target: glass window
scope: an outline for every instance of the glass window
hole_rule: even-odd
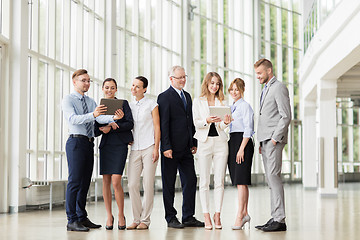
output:
[[[348,128],[347,126],[343,126],[342,129],[342,162],[347,162],[349,161],[348,154],[349,149],[348,148],[349,144],[348,146],[348,139],[349,141],[348,134]],[[345,112],[347,111],[342,111]]]
[[[270,8],[270,39],[272,42],[276,42],[277,40],[277,30],[278,32],[277,25],[277,9],[276,7],[271,5]]]
[[[359,137],[360,137],[359,134],[360,128],[356,126],[354,126],[353,129],[353,160],[355,162],[360,162],[359,155],[360,144]]]
[[[48,31],[47,27],[49,21],[48,20],[48,1],[46,0],[40,0],[39,3],[39,37],[38,35],[39,42],[38,49],[39,47],[39,52],[44,55],[47,55],[47,47]]]
[[[63,1],[61,0],[56,0],[56,10],[55,14],[56,14],[55,28],[56,28],[55,32],[56,38],[55,36],[56,46],[56,53],[55,51],[56,60],[61,61],[63,60],[63,54],[62,56],[63,48],[62,50],[63,44],[63,30],[62,32],[63,26],[64,24],[62,20],[63,18]]]
[[[46,134],[47,126],[47,107],[46,109],[47,103],[47,64],[43,62],[39,61],[38,66],[38,82],[37,89],[38,93],[37,98],[38,103],[37,106],[37,123],[38,149],[41,150],[47,150],[46,144],[47,142]]]
[[[207,44],[207,31],[206,26],[207,28],[206,20],[205,18],[201,18],[200,21],[200,28],[201,34],[200,32],[201,44],[201,60],[206,61],[207,57],[206,55],[207,51],[206,42]]]
[[[131,70],[132,62],[132,38],[130,35],[126,34],[125,37],[125,74],[124,85],[127,86],[128,80],[132,78],[133,77],[132,74]]]
[[[139,34],[140,36],[144,36],[145,22],[145,14],[146,0],[139,0],[139,15],[138,13],[139,19]]]
[[[126,27],[128,30],[132,30],[133,28],[132,23],[133,7],[133,0],[126,0]]]
[[[104,22],[102,18],[104,6],[104,1],[85,0],[82,5],[77,1],[58,1],[38,0],[29,5],[29,40],[31,49],[36,53],[29,52],[29,76],[28,111],[27,116],[29,140],[27,146],[29,152],[27,160],[27,173],[32,179],[37,180],[67,178],[67,165],[64,156],[64,143],[67,137],[67,127],[62,115],[61,103],[64,96],[72,91],[73,86],[70,72],[77,68],[86,68],[95,82],[87,93],[97,101],[100,89],[98,85],[103,80],[104,72],[104,34],[103,30]],[[49,16],[49,10],[53,11],[53,16]],[[96,8],[98,12],[94,13]]]
[[[105,41],[105,1],[90,0],[76,1],[69,0],[65,1],[34,0],[34,4],[29,4],[30,17],[29,26],[29,39],[32,51],[28,54],[31,61],[30,89],[29,100],[35,99],[38,114],[29,116],[29,123],[36,124],[35,128],[29,130],[31,135],[30,139],[36,139],[36,144],[29,144],[29,150],[34,153],[29,156],[29,169],[35,156],[38,166],[35,172],[38,179],[52,176],[47,168],[51,164],[60,169],[53,172],[55,178],[66,178],[66,159],[64,155],[64,142],[67,136],[67,130],[61,111],[61,99],[72,90],[71,73],[76,69],[82,67],[87,68],[94,81],[88,94],[97,101],[101,95],[101,84],[105,75],[105,66],[111,61],[105,58],[105,49],[109,48],[114,49],[115,70],[111,73],[117,78],[120,88],[119,97],[131,98],[129,87],[133,78],[139,74],[145,75],[149,80],[149,94],[156,95],[168,87],[167,70],[171,65],[178,64],[192,69],[186,69],[189,79],[186,87],[194,97],[200,95],[201,80],[209,70],[218,72],[223,79],[225,90],[234,76],[240,76],[246,80],[248,101],[253,104],[259,100],[251,95],[261,87],[253,83],[253,63],[258,57],[253,54],[258,51],[273,62],[275,71],[280,68],[283,80],[289,82],[293,80],[294,84],[288,87],[294,97],[294,114],[297,119],[298,99],[298,59],[301,52],[299,34],[300,15],[294,6],[299,5],[299,1],[282,0],[260,1],[260,26],[253,26],[252,22],[255,15],[252,0],[237,1],[231,0],[223,0],[222,4],[214,0],[191,0],[191,4],[195,6],[193,21],[182,17],[183,1],[177,0],[141,0],[137,2],[130,0],[120,0],[114,1],[116,5],[115,41]],[[253,31],[260,28],[260,39],[254,39]],[[184,42],[183,31],[188,31],[190,43]],[[54,21],[48,21],[50,10],[55,12]],[[49,33],[54,32],[54,39],[49,38]],[[288,42],[290,38],[288,34],[292,34],[293,43]],[[289,59],[290,53],[294,53],[294,59]],[[114,42],[115,46],[108,46],[108,42]],[[62,127],[52,129],[51,124]],[[1,17],[0,28],[5,24]],[[293,21],[288,20],[292,16]]]
[[[139,39],[139,66],[138,73],[134,74],[137,75],[144,75],[145,73],[144,69],[144,65],[146,64],[144,57],[144,44],[145,44],[143,40],[141,39]],[[132,80],[130,80],[130,85],[131,83]],[[133,77],[131,79],[134,77],[136,76],[131,76]]]
[[[260,23],[260,35],[261,39],[265,39],[265,5],[266,4],[262,3],[260,5],[260,18],[261,16]]]
[[[62,93],[63,71],[59,68],[56,68],[55,77],[55,82],[54,87],[55,91],[54,100],[54,126],[56,126],[54,129],[54,150],[57,151],[62,151],[62,131],[63,133],[62,125],[62,121],[63,121],[62,117],[61,102],[63,97]]]
[[[287,44],[288,46],[288,11],[284,10],[281,11],[282,23],[282,44],[286,46]]]

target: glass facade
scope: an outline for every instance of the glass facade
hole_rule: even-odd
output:
[[[114,64],[112,75],[118,82],[118,97],[131,100],[130,88],[133,78],[139,75],[144,75],[149,79],[148,95],[153,98],[169,87],[170,82],[167,77],[168,68],[176,64],[184,66],[189,77],[186,88],[194,98],[200,96],[202,79],[208,71],[216,71],[222,76],[226,90],[230,82],[237,77],[244,78],[246,85],[245,98],[256,111],[261,86],[254,80],[253,63],[260,57],[266,57],[274,63],[275,75],[288,86],[293,110],[293,119],[288,144],[284,153],[283,172],[292,179],[301,179],[301,123],[298,119],[299,97],[297,71],[301,54],[300,43],[299,24],[301,16],[299,10],[300,1],[294,0],[271,1],[233,0],[194,0],[190,1],[170,0],[125,0],[107,1],[85,0],[32,0],[29,5],[29,49],[28,60],[29,74],[28,78],[27,147],[27,176],[34,180],[67,179],[67,165],[65,153],[65,144],[67,137],[67,127],[61,112],[61,101],[64,96],[72,91],[71,73],[78,68],[87,68],[93,81],[88,94],[97,101],[102,96],[101,83],[106,77],[107,64]],[[95,146],[95,169],[93,177],[98,177],[98,152]],[[253,169],[253,173],[262,173],[262,163],[257,161],[258,168]],[[115,6],[112,17],[108,18],[110,1]],[[109,21],[113,23],[111,37],[108,33]],[[260,18],[258,27],[254,21],[256,17]],[[106,51],[111,48],[111,60]],[[259,30],[259,38],[254,37]]]
[[[339,2],[341,2],[341,0],[313,0],[313,3],[309,12],[308,16],[304,16],[304,19],[306,19],[304,26],[304,51],[306,52],[312,39],[317,31],[320,27],[321,25],[336,7]]]
[[[360,145],[360,121],[359,123],[360,115],[360,103],[359,99],[341,98],[337,98],[337,128],[338,150],[338,173],[349,173],[360,172],[360,157],[359,153]]]
[[[299,24],[302,19],[299,10],[299,1],[281,0],[268,0],[264,1],[260,1],[260,37],[261,35],[260,52],[261,56],[271,60],[273,64],[275,76],[288,87],[293,115],[289,133],[288,142],[284,149],[283,156],[283,166],[282,173],[286,174],[289,179],[301,179],[302,175],[301,134],[301,122],[299,119],[299,92],[298,71],[300,59],[302,53],[300,41],[300,34]]]
[[[27,122],[28,126],[28,134],[27,175],[31,180],[67,179],[67,165],[65,153],[65,142],[67,138],[67,127],[62,116],[61,105],[62,98],[73,90],[71,75],[73,71],[79,68],[87,69],[93,82],[88,93],[89,96],[98,99],[100,95],[100,85],[104,78],[104,46],[105,37],[104,28],[104,13],[105,1],[86,0],[82,1],[68,0],[33,0],[29,6],[29,72],[28,85],[29,85]],[[97,155],[97,148],[95,148],[95,166],[98,166]]]

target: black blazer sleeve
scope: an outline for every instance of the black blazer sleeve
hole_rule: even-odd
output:
[[[187,109],[187,113],[190,117],[191,124],[192,136],[191,134],[192,142],[192,147],[197,147],[197,139],[194,138],[193,136],[194,136],[196,131],[193,120],[192,109],[192,101],[191,97],[189,93],[185,92],[186,94],[188,104],[190,104],[190,105]]]
[[[161,133],[161,151],[163,152],[172,149],[170,137],[170,103],[169,99],[166,99],[166,97],[164,93],[163,93],[158,96],[157,102],[159,106],[160,123]]]
[[[103,132],[99,130],[100,127],[108,125],[106,124],[100,124],[96,121],[95,120],[94,127],[94,131],[95,137],[97,137],[103,134]]]

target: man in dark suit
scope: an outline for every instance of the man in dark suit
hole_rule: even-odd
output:
[[[165,210],[165,217],[169,227],[175,228],[194,227],[203,227],[204,223],[199,221],[193,216],[195,212],[195,199],[197,178],[195,173],[193,156],[196,152],[197,143],[193,136],[195,132],[195,128],[193,123],[192,110],[192,102],[190,94],[183,90],[187,78],[184,68],[179,66],[174,66],[169,71],[169,78],[171,82],[171,86],[165,91],[158,96],[161,131],[161,165],[163,189],[163,198]],[[174,207],[175,185],[177,170],[179,171],[183,195],[182,218],[182,225],[178,220],[176,216],[177,212]]]

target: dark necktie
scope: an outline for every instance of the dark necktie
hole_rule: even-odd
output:
[[[92,137],[92,124],[90,123],[85,123],[86,129],[86,133],[88,134],[85,134],[89,137]],[[82,105],[84,112],[85,115],[86,113],[87,115],[88,111],[87,105],[85,101],[85,97],[83,96],[81,99]]]
[[[180,95],[184,105],[185,110],[187,105],[185,98],[183,91],[182,90]]]

